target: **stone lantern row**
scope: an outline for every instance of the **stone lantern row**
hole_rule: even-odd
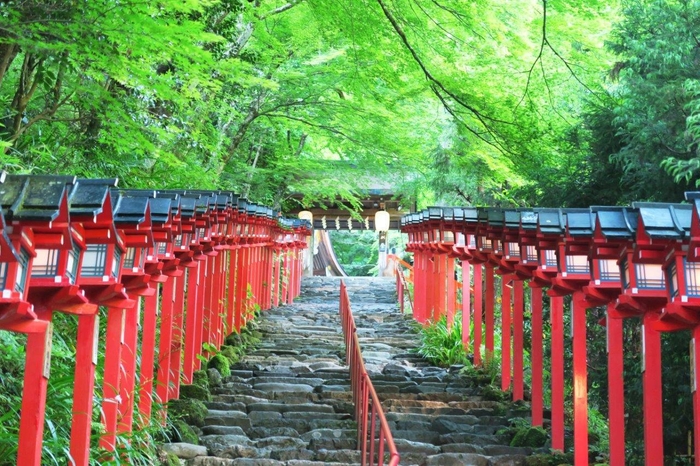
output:
[[[226,335],[243,327],[256,310],[291,302],[299,294],[302,251],[311,227],[306,221],[280,217],[278,212],[229,192],[194,190],[142,190],[118,189],[116,179],[80,179],[70,176],[0,174],[0,180],[0,330],[27,334],[23,397],[20,422],[17,464],[40,465],[41,457],[47,382],[50,374],[52,315],[55,311],[76,315],[78,325],[70,452],[73,465],[88,465],[99,330],[99,305],[107,308],[102,416],[105,432],[99,444],[110,451],[115,448],[116,434],[133,430],[134,410],[138,409],[140,426],[149,423],[154,399],[163,403],[178,397],[180,383],[192,383],[193,372],[201,367],[200,356],[210,356],[204,348],[220,347]]]
[[[689,329],[692,333],[691,350],[692,372],[689,376],[694,400],[694,445],[700,445],[700,394],[697,389],[700,364],[700,294],[700,193],[686,193],[688,204],[636,203],[627,207],[594,206],[586,209],[433,207],[402,217],[401,230],[408,234],[408,250],[414,252],[415,317],[419,322],[435,321],[446,314],[450,322],[455,311],[449,283],[453,283],[455,257],[462,262],[462,313],[465,345],[472,345],[475,364],[483,362],[480,352],[483,331],[487,359],[494,356],[494,325],[500,325],[502,342],[501,380],[504,391],[512,387],[514,400],[523,399],[523,354],[524,282],[530,286],[532,344],[530,359],[533,425],[543,425],[542,311],[544,287],[550,300],[551,338],[551,407],[552,447],[564,450],[564,352],[563,297],[571,295],[573,359],[574,452],[576,466],[588,464],[586,309],[605,306],[609,380],[610,465],[625,465],[623,351],[623,318],[637,318],[641,325],[642,342],[645,461],[647,465],[663,465],[663,432],[661,368],[661,333]],[[495,323],[495,275],[501,275],[501,323]],[[473,318],[474,338],[468,333]],[[700,455],[695,455],[695,464],[700,466]]]

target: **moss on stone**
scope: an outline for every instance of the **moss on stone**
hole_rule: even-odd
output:
[[[197,385],[209,389],[209,379],[206,370],[198,370],[193,373],[193,385]]]
[[[173,419],[179,419],[190,425],[200,427],[204,425],[204,420],[208,411],[206,407],[202,401],[195,399],[177,399],[168,401],[168,410]]]
[[[210,401],[211,397],[208,387],[204,387],[200,385],[196,384],[188,385],[189,384],[184,384],[180,386],[180,393],[179,395],[180,399],[195,399],[205,401]]]
[[[171,430],[171,438],[173,442],[181,442],[199,445],[199,439],[193,428],[182,420],[177,418],[172,424],[173,426]]]
[[[240,346],[244,343],[243,342],[241,335],[235,332],[230,334],[226,337],[224,341],[225,345],[230,346]]]
[[[573,465],[573,454],[569,453],[567,454],[541,454],[529,456],[525,459],[525,466],[556,466]]]
[[[229,361],[230,364],[233,364],[241,360],[242,352],[238,347],[226,345],[221,348],[221,354],[225,356]]]
[[[540,427],[530,427],[528,428],[523,428],[518,430],[512,440],[509,446],[518,447],[523,447],[538,448],[544,446],[547,440],[547,434],[545,430]]]
[[[220,353],[216,353],[207,363],[207,368],[217,369],[222,376],[223,377],[228,377],[231,373],[229,360],[225,356]]]
[[[503,401],[510,400],[511,396],[509,391],[502,391],[497,387],[493,385],[484,385],[481,390],[481,395],[485,400],[490,401]]]

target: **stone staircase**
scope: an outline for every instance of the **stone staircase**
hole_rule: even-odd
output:
[[[207,403],[208,413],[200,438],[200,456],[191,457],[185,464],[193,466],[320,466],[360,464],[360,455],[356,449],[356,425],[353,419],[348,370],[344,363],[344,344],[338,314],[339,278],[309,277],[303,280],[302,293],[294,305],[273,309],[264,313],[258,324],[263,337],[259,345],[232,369],[232,373],[219,388],[213,389],[213,400]],[[397,312],[393,279],[350,278],[346,280],[367,369],[384,407],[403,465],[446,465],[511,466],[524,465],[530,449],[507,446],[511,436],[498,433],[510,425],[510,418],[528,415],[512,406],[482,398],[479,387],[453,367],[448,370],[432,366],[410,351],[418,341],[410,319]]]

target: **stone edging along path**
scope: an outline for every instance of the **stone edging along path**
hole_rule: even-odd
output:
[[[232,366],[231,375],[221,380],[210,370],[211,398],[205,402],[208,412],[197,428],[200,446],[183,443],[165,444],[164,449],[180,457],[181,463],[193,466],[308,466],[360,464],[360,456],[356,448],[356,425],[353,420],[348,371],[344,363],[344,344],[338,313],[339,279],[330,277],[306,277],[302,284],[302,293],[295,304],[266,311],[256,324],[262,338],[241,361]],[[384,407],[403,465],[427,465],[524,466],[532,448],[510,446],[512,418],[526,418],[529,414],[528,407],[486,399],[481,387],[455,367],[444,369],[432,366],[412,351],[418,341],[411,318],[398,314],[393,279],[353,278],[346,279],[367,369]]]

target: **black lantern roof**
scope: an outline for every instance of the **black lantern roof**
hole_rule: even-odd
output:
[[[156,191],[156,198],[167,199],[170,201],[170,207],[172,216],[175,217],[180,214],[181,194],[174,190],[169,191]]]
[[[460,207],[454,207],[453,210],[453,218],[455,222],[463,222],[465,218],[465,209]]]
[[[148,208],[149,196],[144,191],[144,195],[137,195],[132,192],[121,192],[116,189],[111,189],[110,192],[112,198],[113,212],[113,219],[116,224],[139,224],[145,221]]]
[[[76,177],[71,176],[49,175],[6,175],[0,184],[0,205],[8,221],[22,220],[53,221],[59,216],[60,206],[67,187],[76,183]]]
[[[150,198],[149,203],[151,210],[151,214],[153,223],[157,223],[161,224],[169,222],[171,211],[171,199],[167,198]]]
[[[625,207],[597,206],[592,206],[591,211],[595,213],[602,233],[606,238],[613,239],[623,239],[633,237],[636,232],[638,217],[638,213],[635,208]]]
[[[504,212],[504,224],[506,228],[513,229],[519,229],[521,220],[521,212],[516,209],[505,209]]]
[[[491,228],[502,228],[505,223],[505,215],[503,210],[499,208],[491,208],[487,209],[486,208],[488,225]]]
[[[565,218],[568,234],[573,237],[581,236],[591,237],[595,226],[595,214],[589,209],[565,209],[563,212]]]
[[[633,203],[633,207],[637,208],[645,231],[651,238],[668,239],[681,239],[688,236],[690,228],[692,212],[692,206],[684,204],[649,203],[644,202],[640,203]]]
[[[487,224],[488,220],[488,212],[487,208],[486,208],[481,207],[477,208],[477,222],[485,226]]]
[[[429,206],[427,209],[428,215],[428,219],[431,220],[440,220],[443,216],[443,210],[441,207],[435,206]]]
[[[118,180],[116,179],[78,179],[76,184],[73,187],[69,195],[69,210],[71,215],[84,216],[95,216],[102,213],[104,203],[112,188],[116,188]]]
[[[544,234],[554,234],[561,235],[564,231],[564,220],[560,209],[550,208],[542,208],[537,211],[538,215],[538,227],[540,232]]]
[[[539,217],[539,213],[535,210],[523,210],[519,212],[520,216],[520,227],[525,230],[536,230],[538,225]]]
[[[455,217],[454,212],[454,208],[450,207],[443,207],[442,210],[442,216],[443,220],[450,222],[454,221]]]
[[[248,199],[244,198],[239,198],[237,204],[239,213],[246,213],[247,211]]]
[[[463,208],[464,216],[464,220],[467,222],[471,223],[475,223],[479,220],[478,213],[478,209],[475,207],[465,207]]]

